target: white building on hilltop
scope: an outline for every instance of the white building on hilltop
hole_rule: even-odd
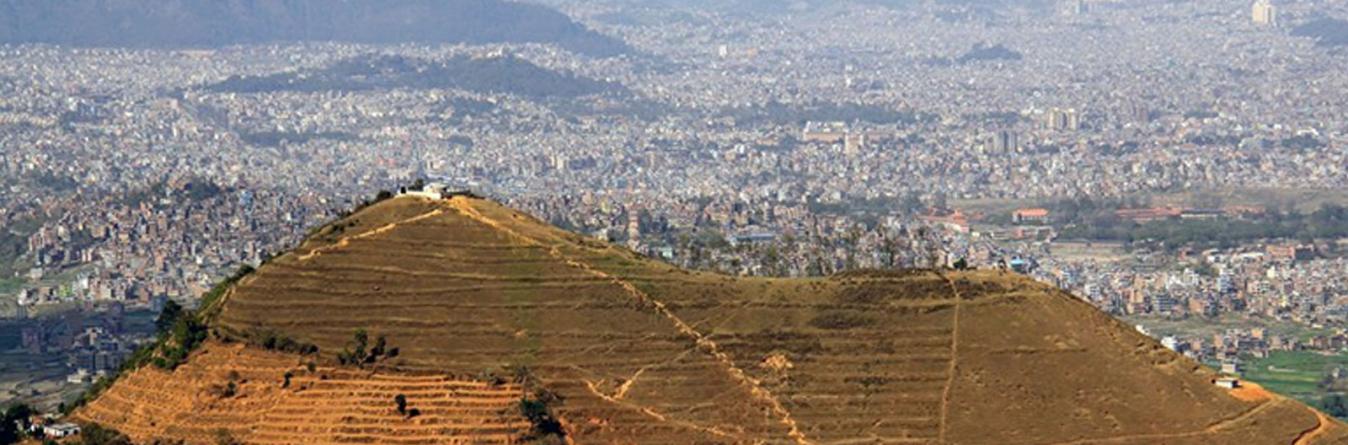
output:
[[[43,432],[46,438],[63,438],[73,436],[79,434],[81,430],[79,426],[71,423],[56,423],[43,426]]]
[[[445,184],[433,182],[425,185],[419,190],[412,189],[408,187],[399,187],[398,196],[419,197],[438,200],[447,198],[449,195],[448,188]]]
[[[423,185],[419,190],[413,187],[400,187],[397,194],[398,197],[417,197],[438,200],[451,198],[456,196],[479,197],[470,189],[463,186],[452,187],[443,183],[437,182],[434,182]]]

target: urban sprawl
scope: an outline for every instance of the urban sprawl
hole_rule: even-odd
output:
[[[169,299],[190,306],[222,278],[294,246],[312,229],[387,191],[424,179],[472,190],[553,223],[677,265],[738,275],[823,276],[855,268],[963,267],[1002,268],[1057,285],[1161,339],[1165,345],[1208,363],[1237,363],[1279,350],[1333,352],[1348,349],[1348,119],[1348,55],[1288,32],[1299,19],[1348,13],[1342,3],[1068,1],[1051,13],[1013,9],[988,18],[978,8],[935,4],[898,10],[861,3],[761,16],[634,7],[624,1],[551,1],[596,30],[628,41],[640,54],[595,60],[547,45],[370,46],[334,43],[283,44],[194,50],[68,48],[42,45],[0,46],[0,246],[0,397],[53,401],[118,366],[122,357],[151,336],[153,315]],[[376,56],[428,61],[510,59],[607,85],[609,91],[572,97],[543,93],[394,85],[366,89],[267,87],[242,91],[225,82],[379,60]]]

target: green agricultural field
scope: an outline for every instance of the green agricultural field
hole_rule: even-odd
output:
[[[1231,329],[1246,330],[1252,328],[1265,328],[1267,335],[1281,335],[1288,336],[1304,341],[1316,335],[1329,335],[1334,332],[1330,329],[1316,329],[1299,323],[1228,313],[1214,318],[1192,317],[1185,319],[1174,319],[1145,315],[1134,315],[1119,317],[1130,325],[1143,325],[1157,338],[1168,335],[1175,335],[1181,337],[1201,337],[1210,339],[1212,335],[1219,334]]]
[[[1324,355],[1315,352],[1299,351],[1274,351],[1266,358],[1246,358],[1244,378],[1257,383],[1268,389],[1303,401],[1313,406],[1318,406],[1320,399],[1325,393],[1320,384],[1331,370],[1338,366],[1348,367],[1348,354]]]
[[[0,295],[11,295],[16,293],[22,288],[26,281],[22,279],[14,278],[5,278],[0,280]]]

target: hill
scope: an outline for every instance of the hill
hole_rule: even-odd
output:
[[[1023,55],[1019,52],[1010,49],[1000,44],[989,46],[983,43],[977,43],[969,50],[958,57],[956,61],[960,63],[967,63],[977,61],[1001,60],[1012,61],[1017,61],[1022,59]]]
[[[557,11],[538,5],[512,1],[490,0],[148,0],[9,0],[0,5],[0,43],[43,43],[79,46],[172,47],[207,47],[292,41],[337,41],[378,44],[401,43],[457,43],[530,42],[553,43],[576,52],[605,58],[631,51],[624,42],[591,31]]]
[[[174,438],[193,443],[217,443],[222,435],[254,444],[275,444],[414,441],[437,442],[443,431],[455,431],[456,436],[471,438],[474,443],[507,443],[530,424],[511,408],[524,395],[519,384],[496,385],[443,375],[368,371],[330,366],[317,366],[311,371],[294,356],[215,342],[204,346],[191,361],[171,373],[148,366],[122,379],[79,415],[112,426],[142,444],[157,438]],[[421,413],[413,419],[399,413],[394,399],[402,394],[410,407]]]
[[[615,19],[622,24],[632,24],[628,19],[639,17],[645,14],[632,15],[630,11],[638,7],[651,11],[665,13],[670,10],[693,11],[705,11],[741,17],[759,18],[801,14],[832,13],[847,8],[862,7],[877,7],[900,11],[917,9],[925,4],[919,0],[801,0],[789,1],[767,0],[639,0],[626,2],[629,10],[625,13],[609,14],[602,18],[611,21]],[[936,0],[927,4],[947,8],[976,8],[986,10],[1002,10],[1016,8],[1046,11],[1051,10],[1056,3],[1050,0]]]
[[[514,437],[529,433],[552,416],[574,443],[765,443],[1074,444],[1347,443],[1348,429],[1304,405],[1251,388],[1233,392],[1213,386],[1214,374],[1064,292],[1000,271],[861,271],[814,279],[750,279],[686,271],[552,227],[488,200],[458,196],[442,202],[410,197],[386,200],[324,227],[298,247],[238,281],[223,297],[207,307],[215,337],[173,372],[141,368],[75,414],[127,432],[140,442],[159,437],[200,441],[203,432],[226,424],[244,442],[284,442],[303,435],[319,442],[466,443],[529,419]],[[395,415],[391,393],[414,391],[446,409],[408,419]],[[284,355],[220,342],[259,338],[318,347],[317,356]],[[510,394],[530,393],[545,388],[549,416],[501,405]],[[383,336],[396,354],[369,352],[353,333]],[[227,398],[202,388],[247,379]],[[433,375],[435,387],[392,387],[383,381],[420,382]],[[319,378],[296,369],[306,359],[320,362]],[[339,376],[340,388],[323,387],[323,372]],[[285,369],[294,369],[295,382],[282,389]],[[509,381],[531,381],[529,391],[509,387]],[[477,392],[454,392],[466,384]]]
[[[474,57],[462,56],[440,61],[385,55],[367,55],[343,60],[325,68],[298,72],[285,72],[261,76],[236,76],[205,87],[208,91],[243,93],[286,91],[352,91],[401,88],[417,89],[448,88],[484,93],[506,93],[535,98],[555,97],[568,98],[611,92],[626,91],[619,85],[548,70],[512,55],[496,57]]]

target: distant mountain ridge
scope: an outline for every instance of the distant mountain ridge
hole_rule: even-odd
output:
[[[1001,44],[989,46],[983,43],[978,43],[955,60],[960,63],[966,63],[974,61],[993,61],[997,60],[1016,61],[1023,59],[1023,54],[1017,51],[1008,48]]]
[[[1023,54],[1007,47],[1002,44],[990,45],[981,42],[976,44],[969,50],[955,58],[941,57],[934,57],[926,60],[927,65],[947,67],[985,61],[1005,61],[1010,62],[1019,61],[1025,58]]]
[[[558,11],[540,5],[494,0],[63,0],[8,0],[0,4],[0,43],[43,43],[78,46],[157,47],[207,47],[292,41],[339,41],[359,43],[524,43],[529,42],[554,43],[571,51],[603,58],[631,51],[623,41],[591,31]]]
[[[755,17],[773,16],[828,11],[859,6],[885,8],[895,10],[908,10],[929,3],[917,0],[796,0],[792,1],[770,0],[638,0],[626,3],[648,8],[661,13],[673,10],[687,10],[709,11],[736,16]],[[985,10],[1000,10],[1016,8],[1025,8],[1035,10],[1051,10],[1057,2],[1050,0],[936,0],[932,5],[943,8],[975,8]],[[608,14],[605,18],[622,20],[624,13]]]
[[[343,60],[321,69],[296,72],[287,72],[258,76],[236,76],[205,87],[208,91],[242,93],[251,93],[281,91],[356,91],[397,88],[428,89],[440,88],[465,90],[482,93],[505,93],[534,98],[571,98],[596,94],[627,91],[620,85],[549,70],[512,55],[493,57],[457,57],[442,61],[436,61],[392,55],[366,55]]]

